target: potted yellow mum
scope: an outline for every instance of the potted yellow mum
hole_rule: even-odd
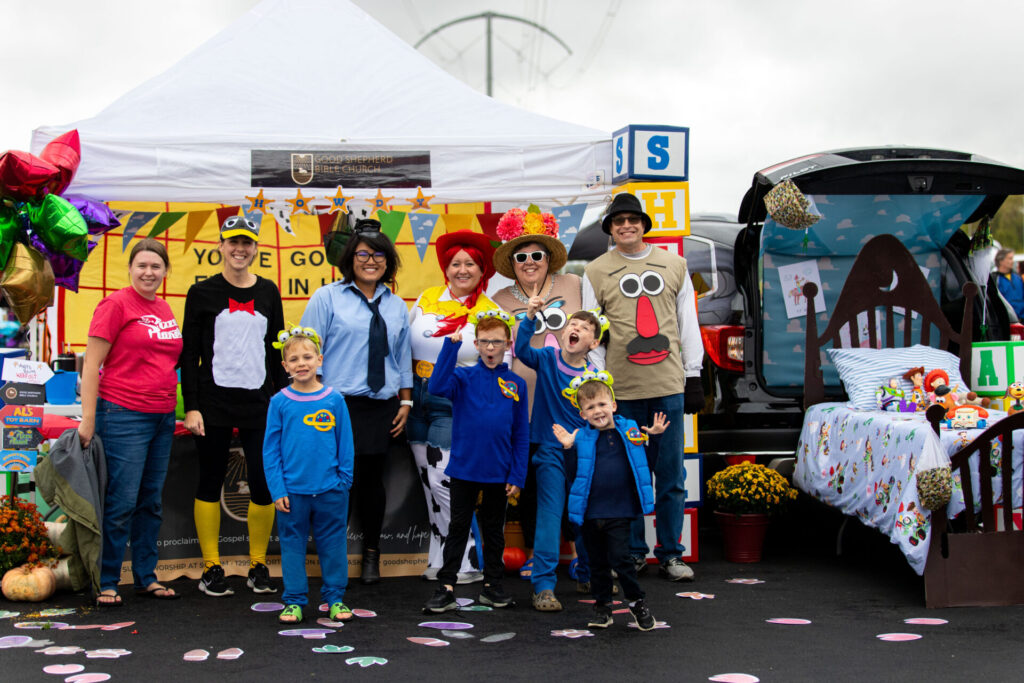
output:
[[[796,498],[797,492],[779,473],[763,465],[750,462],[743,462],[725,468],[711,477],[707,485],[708,497],[716,503],[715,514],[722,530],[727,561],[748,563],[760,561],[764,537],[771,514],[779,511],[789,502]]]

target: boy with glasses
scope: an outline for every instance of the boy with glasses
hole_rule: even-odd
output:
[[[511,339],[511,317],[501,310],[490,310],[476,315],[476,345],[480,358],[473,367],[455,367],[462,341],[460,329],[446,338],[428,384],[429,392],[452,401],[453,426],[450,462],[445,472],[451,479],[451,520],[443,554],[443,565],[438,574],[439,588],[423,608],[425,613],[440,613],[458,608],[453,591],[470,528],[471,519],[479,497],[478,520],[483,541],[485,583],[478,598],[480,603],[497,608],[511,606],[515,603],[502,589],[505,511],[508,497],[518,494],[526,475],[529,438],[529,422],[525,382],[508,368],[503,358]]]

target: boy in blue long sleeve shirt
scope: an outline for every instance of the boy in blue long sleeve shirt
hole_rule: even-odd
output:
[[[349,491],[353,478],[354,449],[350,419],[342,394],[318,382],[316,373],[322,362],[318,335],[310,328],[280,332],[283,366],[292,380],[291,385],[272,397],[268,412],[263,454],[266,479],[276,510],[281,552],[285,608],[279,616],[280,623],[293,624],[303,621],[302,609],[308,604],[308,584],[306,572],[307,540],[311,532],[316,545],[322,572],[322,597],[330,607],[329,615],[332,620],[348,621],[353,613],[343,602],[348,576],[347,547],[347,523]]]
[[[425,612],[439,613],[458,608],[453,591],[477,500],[481,499],[478,518],[483,544],[485,582],[478,600],[485,605],[504,608],[515,603],[502,589],[505,514],[507,498],[517,494],[525,481],[529,440],[529,422],[525,382],[502,361],[511,337],[511,318],[502,311],[487,311],[478,316],[475,344],[481,359],[472,367],[455,367],[461,342],[461,331],[456,331],[445,340],[428,384],[429,393],[451,399],[453,417],[452,442],[450,460],[445,472],[451,479],[451,521],[443,552],[443,565],[438,574],[439,588],[423,608]]]
[[[536,524],[531,582],[533,589],[532,604],[536,610],[550,612],[559,611],[563,608],[555,595],[556,577],[555,572],[559,559],[560,532],[567,491],[567,474],[561,446],[552,434],[551,424],[559,423],[571,430],[582,427],[586,424],[563,391],[573,379],[594,368],[586,361],[587,354],[599,345],[602,332],[600,318],[588,311],[578,311],[571,316],[562,331],[560,348],[534,348],[529,344],[534,334],[537,314],[545,305],[543,298],[535,294],[529,301],[525,317],[520,324],[515,346],[516,356],[527,366],[535,370],[537,377],[531,421],[531,442],[538,445],[531,462],[536,478]],[[589,571],[585,549],[577,537],[577,552],[584,572],[579,580],[582,587],[588,583]]]

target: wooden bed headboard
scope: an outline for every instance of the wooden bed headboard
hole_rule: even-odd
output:
[[[821,352],[828,343],[834,348],[844,347],[841,331],[846,325],[850,344],[858,344],[858,314],[867,312],[868,340],[873,347],[893,348],[910,346],[917,343],[951,351],[955,348],[959,355],[961,376],[970,379],[973,303],[979,287],[970,281],[963,286],[964,310],[960,331],[953,330],[914,258],[900,240],[891,235],[883,234],[870,239],[860,251],[851,269],[825,330],[819,336],[814,301],[819,289],[813,281],[805,284],[802,290],[807,302],[804,385],[804,408],[825,401],[823,377],[821,369]],[[894,308],[904,308],[904,327],[901,341],[895,338]],[[884,310],[885,340],[881,339],[874,310]],[[918,338],[914,339],[911,312],[919,313],[922,322]],[[938,345],[931,342],[932,325],[939,331]]]

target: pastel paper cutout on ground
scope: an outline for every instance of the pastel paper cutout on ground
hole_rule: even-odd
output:
[[[627,608],[621,608],[623,609],[613,610],[612,614],[629,614],[630,610]]]
[[[476,637],[474,635],[465,631],[444,629],[440,632],[445,636],[450,638],[461,639],[472,639]]]
[[[321,626],[328,628],[336,629],[341,628],[345,625],[344,622],[333,621],[328,618],[319,618],[316,623]]]
[[[327,629],[288,629],[277,632],[281,635],[289,637],[298,636],[307,639],[326,639],[326,635],[334,633],[335,631]]]
[[[880,634],[876,637],[880,640],[891,642],[905,642],[923,638],[920,634],[903,633],[888,633],[884,634]]]
[[[683,598],[687,598],[695,600],[710,599],[714,599],[716,595],[712,594],[708,594],[692,591],[687,592],[681,592],[676,594],[677,597]]]
[[[49,608],[40,611],[37,613],[30,616],[37,617],[50,617],[63,616],[75,613],[77,611],[73,608]]]
[[[474,628],[473,624],[462,622],[449,622],[429,621],[419,623],[418,626],[426,628],[456,630],[465,630]]]
[[[456,599],[456,604],[460,607],[465,607],[473,604],[474,601],[469,598],[461,597]]]
[[[205,661],[209,656],[209,652],[203,649],[196,649],[188,651],[184,654],[183,659],[185,661],[193,661],[191,662]]]
[[[594,634],[588,630],[584,629],[560,629],[558,630],[552,630],[551,635],[555,637],[563,637],[573,639],[584,637],[592,637]]]
[[[0,637],[0,649],[3,649],[17,647],[24,647],[34,639],[29,636],[6,636],[4,637]]]
[[[137,622],[132,621],[128,622],[120,622],[112,624],[102,625],[104,624],[90,624],[68,625],[64,626],[59,630],[86,630],[97,629],[105,631],[109,631],[118,630],[135,624]]]
[[[0,618],[14,618],[20,616],[21,612],[2,610],[0,610]]]
[[[591,599],[580,599],[579,602],[583,604],[595,604],[597,600]],[[619,605],[623,604],[622,601],[614,600],[609,604],[613,606],[615,605]]]
[[[413,643],[433,647],[445,647],[451,644],[447,641],[429,637],[407,637],[407,640]]]
[[[672,627],[666,623],[668,622],[660,621],[656,621],[653,629],[669,629]],[[637,624],[631,621],[626,625],[630,628],[638,628]]]
[[[726,580],[727,583],[745,585],[750,585],[761,584],[765,583],[763,580],[751,578],[735,578]]]
[[[132,654],[130,650],[115,648],[105,648],[88,651],[85,652],[87,659],[115,659]]]
[[[73,675],[65,679],[65,683],[99,683],[110,680],[111,676],[106,673],[83,673],[79,674]]]
[[[57,664],[43,667],[43,672],[48,674],[59,675],[65,675],[78,673],[84,671],[85,667],[80,664]]]
[[[374,665],[380,665],[382,666],[387,664],[388,660],[384,658],[368,656],[364,656],[362,657],[354,657],[346,660],[346,665],[358,664],[364,668]]]
[[[258,612],[270,612],[283,610],[285,606],[281,603],[275,602],[259,602],[254,604],[249,608],[253,611]]]
[[[348,653],[355,649],[351,646],[323,645],[325,646],[315,647],[311,650],[316,653],[333,654]]]
[[[757,677],[752,675],[741,673],[728,673],[724,674],[719,674],[711,677],[707,680],[719,683],[759,683],[760,679]]]
[[[71,655],[84,652],[84,648],[76,646],[52,646],[36,650],[35,652],[50,656],[67,655]]]
[[[480,639],[481,642],[490,643],[502,642],[514,638],[517,634],[514,632],[507,632],[490,635]]]
[[[798,618],[772,618],[766,620],[767,623],[789,625],[806,625],[812,623],[810,620]]]
[[[493,607],[482,605],[472,605],[460,608],[460,611],[469,612],[484,612],[493,611]]]
[[[362,618],[372,618],[377,616],[377,613],[371,610],[361,609],[353,609],[352,612],[354,616]]]
[[[223,660],[235,660],[241,657],[245,652],[239,648],[229,648],[218,652],[216,658]]]
[[[938,618],[909,618],[904,620],[904,623],[915,625],[943,625],[949,623],[947,620]]]
[[[14,624],[14,627],[20,629],[48,629],[57,630],[62,629],[68,626],[68,624],[64,622],[38,621],[28,621]]]

